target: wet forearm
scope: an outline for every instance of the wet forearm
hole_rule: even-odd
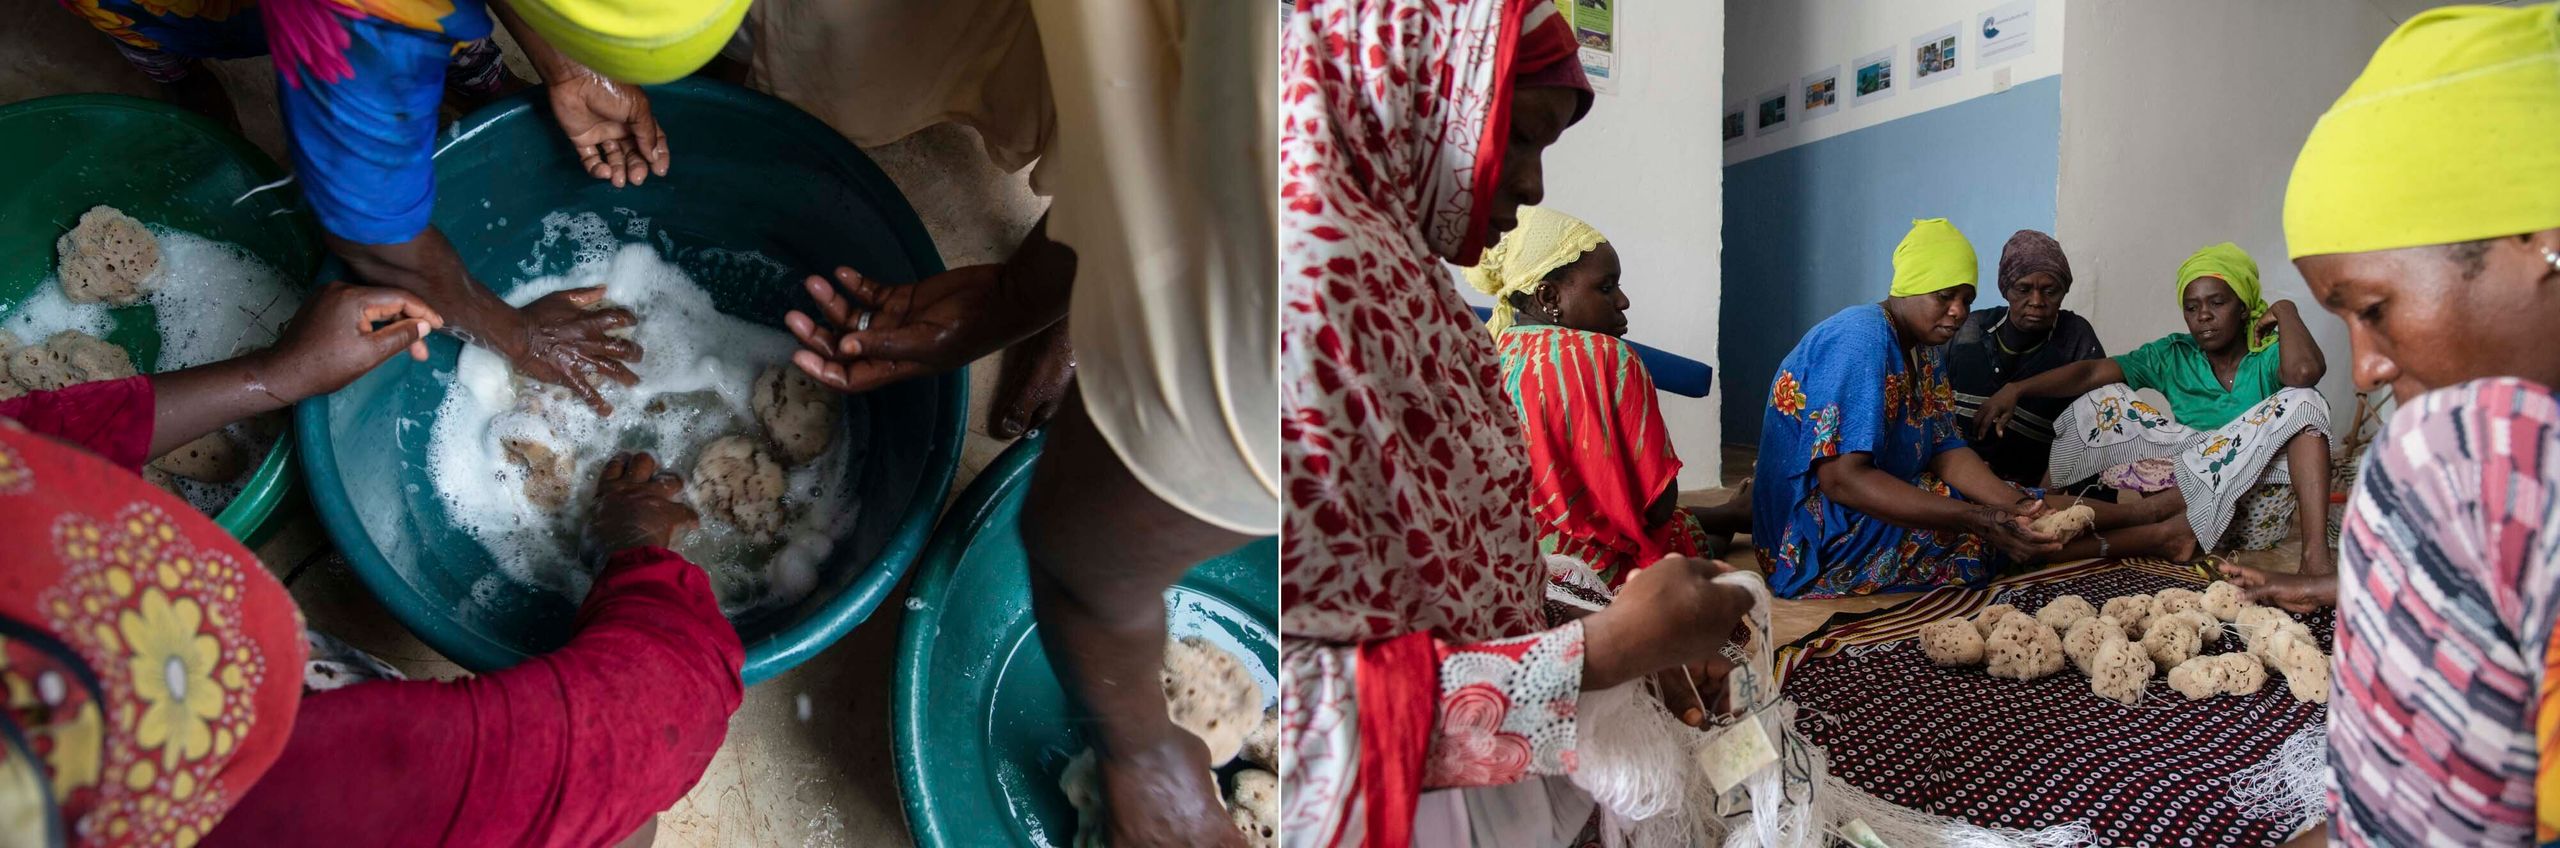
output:
[[[191,368],[149,376],[154,394],[154,428],[148,455],[153,459],[235,421],[284,408],[312,393],[298,382],[291,369],[276,369],[259,353]]]
[[[343,259],[359,282],[403,289],[416,294],[445,319],[446,329],[468,341],[488,345],[504,353],[511,353],[522,334],[515,309],[471,277],[451,244],[438,229],[430,227],[408,242],[384,245],[359,244],[328,235],[330,249]]]

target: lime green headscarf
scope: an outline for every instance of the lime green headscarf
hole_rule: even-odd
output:
[[[1488,327],[1497,337],[1516,322],[1516,310],[1510,301],[1513,294],[1534,291],[1550,273],[1573,262],[1606,241],[1605,235],[1575,217],[1540,207],[1524,206],[1518,210],[1518,226],[1504,235],[1500,241],[1483,252],[1477,264],[1464,270],[1465,279],[1478,291],[1491,296],[1495,301]]]
[[[2560,6],[2548,3],[2518,8],[2466,6],[2429,9],[2398,27],[2376,51],[2365,70],[2315,125],[2292,170],[2283,213],[2290,258],[2472,241],[2560,227]]]
[[[1976,285],[1978,278],[1977,256],[1966,237],[1945,218],[1914,219],[1911,229],[1894,251],[1891,296],[1900,297],[1930,293],[1961,285]]]
[[[2177,270],[2177,299],[2180,309],[2184,309],[2184,295],[2191,281],[2206,277],[2218,278],[2225,282],[2247,307],[2246,331],[2250,353],[2260,351],[2277,341],[2272,331],[2261,338],[2256,325],[2269,307],[2262,297],[2258,266],[2244,250],[2229,241],[2200,249],[2185,260]]]
[[[675,81],[703,66],[731,40],[748,9],[749,0],[518,0],[512,5],[518,15],[556,49],[607,78],[624,83],[657,84]]]

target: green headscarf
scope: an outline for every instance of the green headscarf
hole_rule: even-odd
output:
[[[1894,252],[1891,296],[1900,297],[1931,293],[1961,285],[1976,285],[1978,278],[1977,256],[1966,237],[1945,218],[1914,219],[1911,228]]]
[[[2275,343],[2275,334],[2271,332],[2261,338],[2256,327],[2268,307],[2261,294],[2258,266],[2246,252],[2232,243],[2225,242],[2200,249],[2185,260],[2177,270],[2177,304],[2184,310],[2184,295],[2190,282],[2203,277],[2213,277],[2223,280],[2247,306],[2246,335],[2249,352],[2258,352]]]

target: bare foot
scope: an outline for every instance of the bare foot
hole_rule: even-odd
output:
[[[2321,608],[2336,605],[2337,579],[2334,574],[2322,575],[2279,574],[2223,561],[2217,565],[2225,578],[2241,589],[2249,600],[2272,605],[2296,613],[2306,613]]]

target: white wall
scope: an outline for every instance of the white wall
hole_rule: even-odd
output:
[[[1621,256],[1623,285],[1631,301],[1629,339],[1714,365],[1717,361],[1722,173],[1717,153],[1725,14],[1725,0],[1633,0],[1614,10],[1620,79],[1615,93],[1598,95],[1592,112],[1544,154],[1545,205],[1581,218],[1607,235]],[[1720,372],[1714,392],[1705,400],[1665,394],[1660,399],[1674,447],[1685,465],[1678,482],[1684,490],[1720,486],[1721,404],[1730,396]],[[1471,304],[1490,305],[1490,301],[1458,282]]]
[[[1977,66],[1975,32],[1981,13],[2006,4],[2004,0],[1732,0],[1727,7],[1728,38],[1722,101],[1717,107],[1719,145],[1722,108],[1743,105],[1748,126],[1754,126],[1757,95],[1782,87],[1789,89],[1789,122],[1765,137],[1749,129],[1742,141],[1722,150],[1728,164],[2003,90],[2008,86],[2064,72],[2065,13],[2063,0],[2034,0],[2036,27],[2034,52],[1987,67]],[[1959,25],[1958,76],[1919,86],[1913,73],[1911,40],[1950,23]],[[1895,94],[1860,105],[1853,104],[1855,59],[1890,47],[1894,52]],[[1840,69],[1839,105],[1832,113],[1807,120],[1803,116],[1801,78],[1835,65]]]
[[[2294,299],[2330,365],[2321,389],[2331,401],[2335,426],[2345,428],[2355,405],[2344,325],[2319,308],[2286,256],[2281,223],[2283,193],[2295,154],[2317,118],[2346,87],[2396,22],[2372,4],[2311,0],[2075,0],[2064,79],[2058,236],[2077,278],[2065,305],[2090,319],[2112,354],[2185,328],[2173,296],[2175,269],[2192,250],[2228,239],[2258,260],[2266,299]]]

